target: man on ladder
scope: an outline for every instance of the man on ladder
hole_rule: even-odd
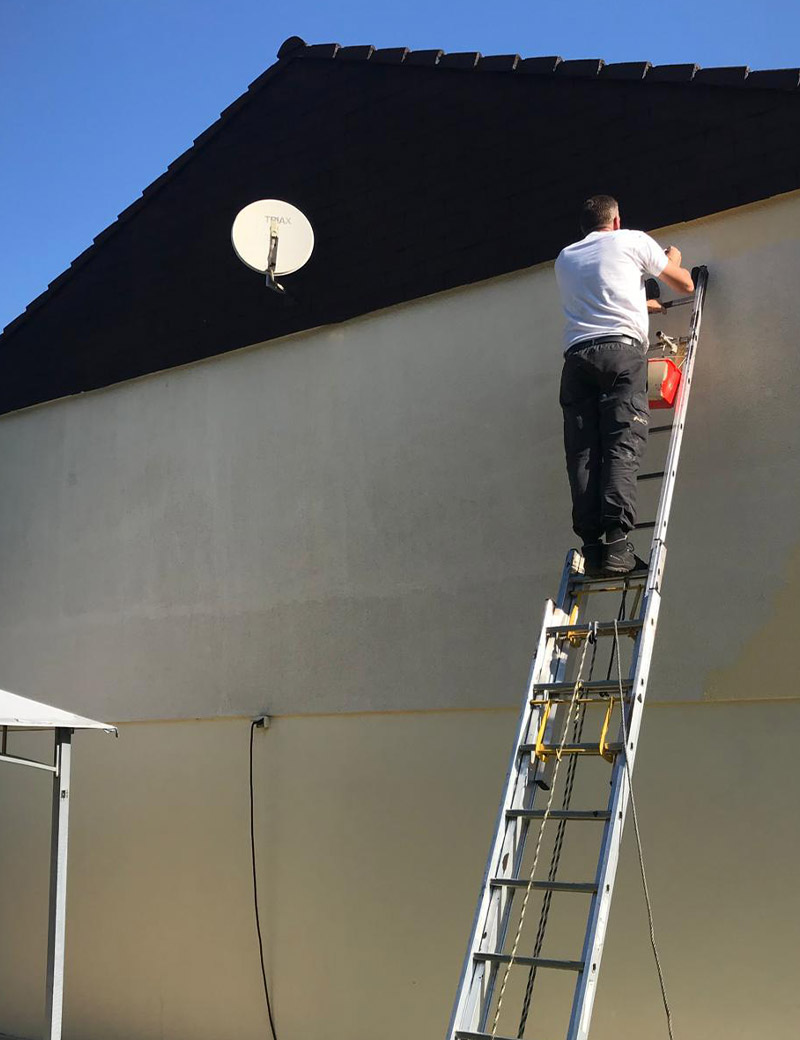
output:
[[[573,529],[581,539],[587,574],[625,574],[638,564],[628,536],[636,521],[636,478],[646,443],[649,418],[647,388],[648,310],[660,308],[656,301],[650,308],[646,299],[645,277],[656,276],[677,292],[690,294],[695,290],[690,272],[681,266],[681,252],[672,245],[665,251],[644,232],[622,229],[618,203],[612,196],[596,195],[583,202],[580,224],[585,237],[562,250],[554,266],[565,316],[565,356],[560,389],[567,468],[573,504]]]

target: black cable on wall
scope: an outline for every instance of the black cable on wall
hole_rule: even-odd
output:
[[[254,780],[253,775],[254,753],[253,755],[255,729],[263,727],[265,720],[263,716],[251,722],[249,740],[249,781],[251,858],[255,920],[264,993],[272,1038],[277,1040],[276,1032],[265,968],[262,933],[260,923],[255,836],[254,803]]]

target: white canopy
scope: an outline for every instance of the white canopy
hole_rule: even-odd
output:
[[[0,727],[51,729],[62,728],[76,730],[97,729],[116,734],[116,727],[102,722],[92,720],[18,695],[7,691],[0,690]]]
[[[116,727],[80,716],[0,689],[0,763],[45,770],[52,774],[50,883],[45,1030],[46,1040],[61,1040],[62,1028],[65,934],[67,853],[69,821],[72,730],[100,730],[116,734]],[[8,748],[10,730],[53,730],[54,749],[52,763],[10,754]]]

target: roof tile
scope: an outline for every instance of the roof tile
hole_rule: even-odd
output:
[[[440,67],[463,68],[474,68],[478,63],[481,57],[480,52],[454,52],[445,54],[441,57],[438,63]]]
[[[444,52],[441,50],[412,50],[407,55],[405,61],[405,65],[436,65],[439,61]]]
[[[554,73],[558,65],[562,63],[563,59],[558,56],[549,56],[547,57],[534,57],[522,59],[517,63],[515,71],[519,73],[532,74],[550,74]]]
[[[736,67],[716,67],[699,69],[695,75],[694,82],[700,82],[707,84],[726,86],[742,85],[749,74],[749,69],[746,65]]]
[[[145,200],[143,196],[141,196],[117,215],[117,221],[123,222],[131,218],[144,204]]]
[[[41,307],[44,303],[47,296],[50,290],[46,289],[32,300],[26,307],[25,312],[29,313]],[[98,238],[94,240],[97,242]]]
[[[251,83],[251,87],[242,95],[220,112],[220,119],[227,119],[246,104],[249,102],[249,93],[252,87]]]
[[[3,327],[3,334],[7,333],[13,330],[25,321],[26,312],[24,311]]]
[[[189,148],[178,156],[175,160],[168,165],[167,170],[173,173],[180,169],[182,167],[191,159],[193,150]]]
[[[94,248],[92,244],[70,262],[70,270],[81,266],[87,262],[93,254]]]
[[[331,43],[329,44],[322,44],[308,45],[303,49],[297,51],[297,56],[304,58],[328,59],[335,58],[340,48],[339,43]]]
[[[516,67],[520,60],[519,54],[510,54],[508,55],[498,55],[482,56],[478,63],[478,67],[479,71],[513,71]]]
[[[219,119],[213,123],[202,133],[197,137],[193,139],[193,147],[198,147],[205,143],[207,140],[215,135],[218,129]]]
[[[701,66],[694,64],[667,64],[654,66],[648,71],[647,78],[648,82],[662,81],[667,82],[688,82],[692,80]]]
[[[410,52],[408,47],[397,47],[395,48],[388,48],[376,49],[373,54],[371,60],[372,64],[380,63],[383,64],[400,64],[404,62]]]
[[[651,63],[647,61],[629,62],[604,64],[599,73],[601,78],[635,80],[640,80],[644,78],[652,67]]]
[[[800,85],[800,68],[788,68],[784,69],[758,70],[751,71],[746,80],[745,85],[751,88],[767,88],[789,90],[796,90]]]
[[[338,60],[369,60],[375,51],[374,45],[362,45],[360,46],[349,46],[339,48],[336,56]]]
[[[64,271],[52,281],[48,283],[47,290],[49,292],[56,291],[61,284],[69,278],[69,268]]]
[[[293,55],[297,52],[306,48],[307,46],[306,42],[299,36],[291,36],[284,41],[277,53],[277,58],[282,59]]]
[[[576,77],[592,77],[597,76],[604,65],[603,59],[582,59],[580,60],[569,60],[560,62],[556,70],[557,75],[564,75]]]
[[[113,223],[108,226],[96,236],[94,237],[93,242],[94,246],[98,245],[104,241],[114,233],[116,229],[116,225]]]

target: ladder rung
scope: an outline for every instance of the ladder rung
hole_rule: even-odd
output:
[[[686,306],[694,303],[695,297],[695,293],[692,293],[686,296],[663,302],[661,306],[665,309],[673,309],[671,308]]]
[[[665,477],[665,471],[653,471],[655,472],[642,473],[637,476],[637,481],[644,481],[657,479]]]
[[[555,754],[560,750],[562,754],[601,754],[599,742],[567,742],[562,745],[558,744],[543,744],[540,750],[549,754]],[[606,746],[607,752],[616,754],[623,749],[622,743],[610,742]],[[536,745],[521,745],[527,753],[536,751]]]
[[[516,955],[513,959],[513,963],[522,966],[542,968],[550,968],[582,972],[584,966],[582,961],[573,961]],[[472,955],[475,960],[507,965],[512,959],[511,955],[491,952],[478,952]]]
[[[535,880],[530,884],[531,890],[547,890],[555,892],[572,892],[594,894],[597,890],[596,882],[562,882],[546,880]],[[523,888],[528,889],[529,880],[522,878],[491,878],[490,885],[494,887]]]
[[[577,586],[582,590],[588,590],[594,592],[615,592],[636,587],[647,579],[648,572],[642,568],[623,575],[610,575],[588,576],[581,574],[576,574],[570,579],[570,583],[573,588]]]
[[[454,1034],[456,1040],[514,1040],[514,1038],[505,1037],[495,1033],[489,1033],[469,1031],[459,1031]]]
[[[548,818],[555,820],[576,820],[607,821],[611,815],[608,810],[550,810],[547,814]],[[533,820],[545,818],[546,809],[513,809],[506,811],[505,816],[510,819],[516,818]]]
[[[639,522],[634,525],[634,529],[638,530],[647,529],[653,529],[656,525],[656,521],[642,521],[644,522]]]
[[[672,424],[650,427],[648,433],[651,434],[666,432],[672,430]]]
[[[579,690],[579,698],[583,699],[585,694],[615,695],[619,693],[619,680],[593,680],[591,681],[582,681]],[[567,702],[572,700],[571,695],[574,689],[574,682],[559,682],[557,683],[540,683],[534,684],[532,689],[534,694],[543,693],[564,693],[568,695],[563,698]],[[624,691],[630,690],[632,686],[632,680],[623,680],[622,685]],[[608,696],[601,698],[607,703]],[[552,702],[553,697],[548,698]]]
[[[547,626],[547,633],[558,638],[566,638],[572,636],[586,638],[592,631],[596,631],[597,636],[614,636],[616,631],[622,635],[633,635],[639,632],[642,627],[642,620],[630,619],[613,622],[586,623],[573,625]]]

